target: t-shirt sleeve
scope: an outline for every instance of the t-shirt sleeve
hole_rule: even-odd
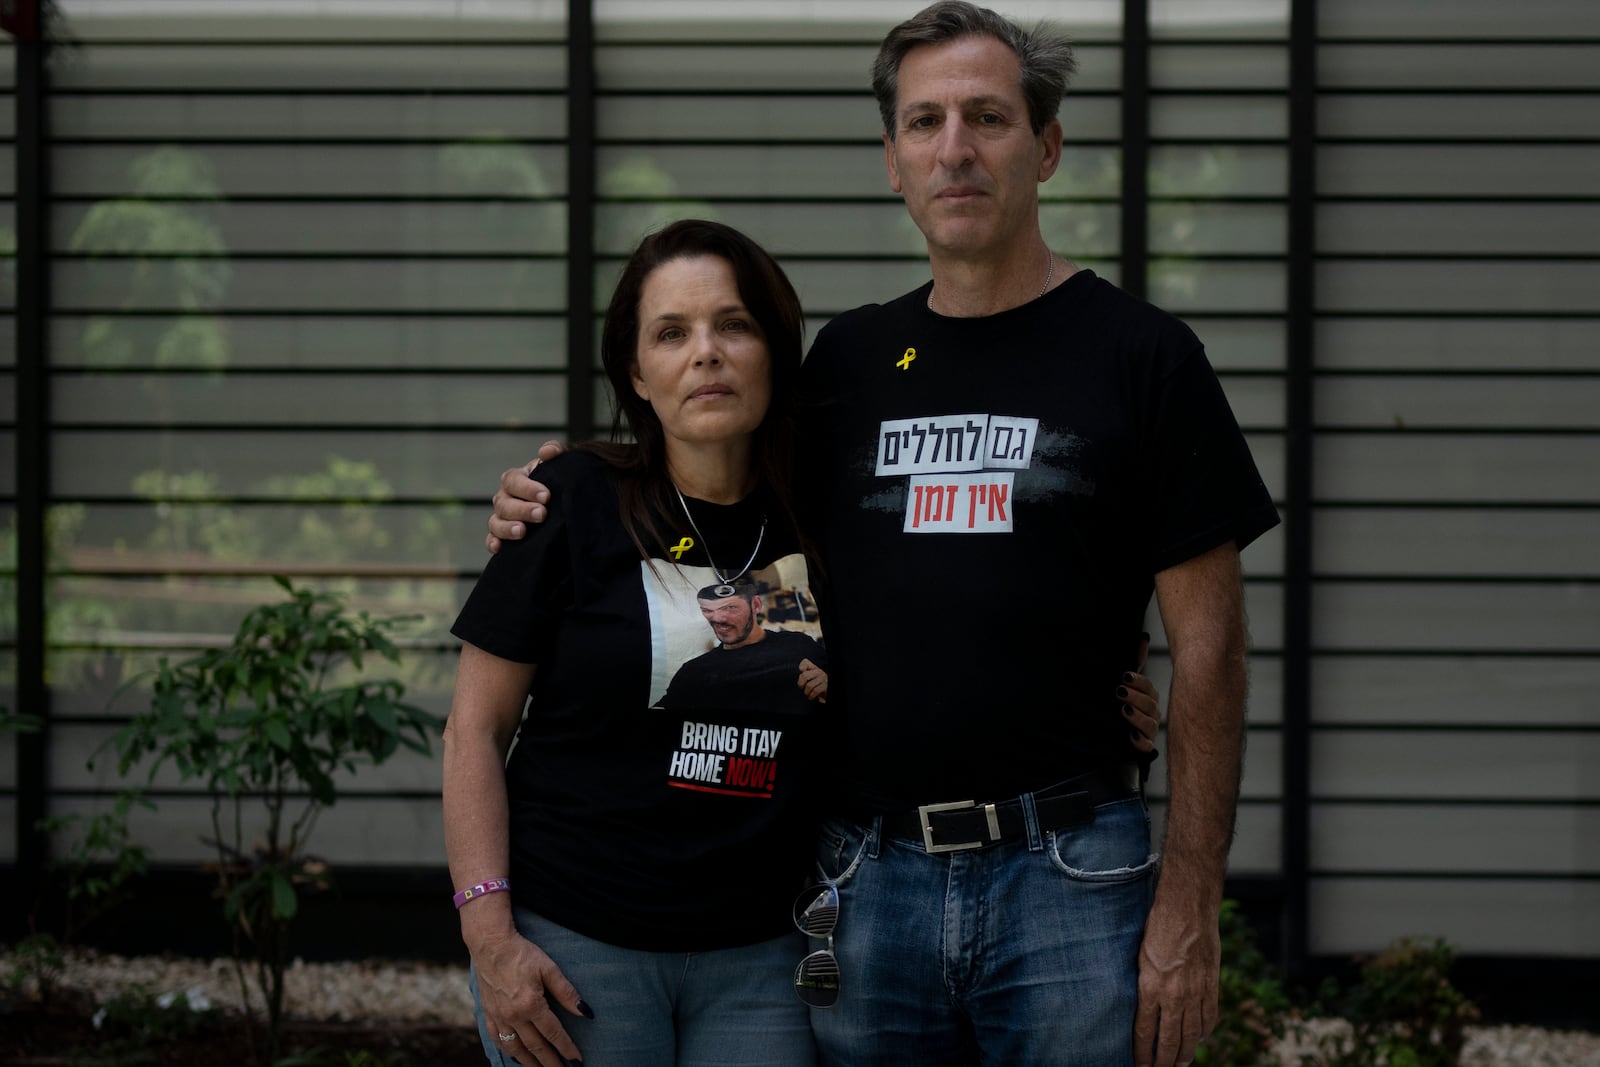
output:
[[[1197,340],[1157,383],[1145,435],[1143,483],[1149,487],[1151,564],[1156,572],[1198,556],[1231,540],[1241,549],[1279,522],[1279,517],[1215,373]]]
[[[574,492],[571,484],[557,484],[552,471],[545,473],[552,495],[545,522],[528,525],[528,535],[522,540],[504,542],[499,553],[490,558],[450,631],[453,635],[498,657],[521,663],[539,663],[549,645],[564,609],[572,602],[573,579],[569,517],[573,509],[562,504],[561,498]]]

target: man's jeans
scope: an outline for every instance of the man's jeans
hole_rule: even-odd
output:
[[[1091,825],[1041,832],[1030,797],[1024,797],[1028,838],[979,850],[929,855],[921,840],[883,839],[878,826],[834,820],[824,828],[817,847],[819,875],[839,885],[841,903],[834,942],[842,981],[837,1006],[811,1010],[812,1024],[823,1063],[847,1066],[989,1064],[1011,1067],[1132,1067],[1132,1030],[1137,998],[1137,953],[1152,897],[1156,867],[1144,801],[1137,797],[1098,806]]]

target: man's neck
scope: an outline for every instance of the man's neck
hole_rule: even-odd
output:
[[[1002,262],[959,258],[930,251],[934,285],[929,298],[929,306],[939,314],[950,317],[973,318],[997,314],[1033,301],[1058,285],[1077,270],[1075,265],[1049,251],[1041,236],[1025,249],[1009,256]]]

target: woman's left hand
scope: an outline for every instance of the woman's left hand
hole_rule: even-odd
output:
[[[1121,704],[1121,712],[1132,727],[1130,741],[1136,750],[1143,753],[1153,753],[1161,722],[1160,693],[1156,686],[1141,672],[1146,662],[1150,641],[1149,634],[1142,634],[1135,669],[1122,675],[1122,684],[1117,687],[1116,694]]]

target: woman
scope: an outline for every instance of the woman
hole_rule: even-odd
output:
[[[776,261],[745,236],[718,223],[687,220],[646,238],[627,263],[605,318],[601,357],[632,444],[586,445],[540,469],[553,494],[547,520],[491,560],[453,629],[464,642],[445,743],[444,797],[447,846],[464,938],[471,954],[480,1034],[491,1063],[807,1065],[814,1059],[805,1005],[791,992],[794,968],[808,950],[788,910],[811,865],[813,830],[805,789],[822,767],[827,665],[789,491],[794,385],[801,361],[802,310]],[[1154,735],[1153,690],[1135,675],[1126,698]]]

